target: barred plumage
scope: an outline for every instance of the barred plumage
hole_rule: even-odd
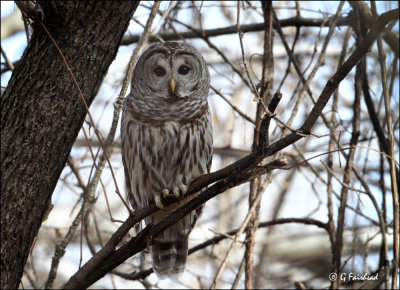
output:
[[[184,194],[186,186],[193,178],[209,172],[212,155],[212,123],[207,100],[209,85],[209,74],[205,61],[194,48],[187,44],[172,42],[150,46],[141,56],[136,65],[132,81],[132,90],[124,102],[121,127],[122,154],[129,200],[134,209],[140,209],[157,200],[157,195],[167,189],[172,194]],[[160,278],[176,278],[183,272],[187,256],[188,236],[193,228],[201,209],[192,212],[155,238],[152,248],[153,269]],[[167,216],[178,205],[174,204],[165,210],[159,211],[145,220],[146,223],[157,223]]]

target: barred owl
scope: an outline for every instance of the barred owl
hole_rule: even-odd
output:
[[[121,134],[122,155],[129,201],[134,209],[141,209],[154,201],[161,210],[145,219],[145,223],[157,223],[170,214],[173,210],[188,200],[185,196],[188,183],[194,178],[209,172],[212,158],[212,123],[207,99],[210,80],[208,69],[205,60],[193,47],[184,43],[170,42],[151,45],[141,56],[134,69],[131,91],[124,102],[122,115]],[[162,279],[166,278],[177,279],[184,270],[188,251],[188,237],[202,209],[196,209],[154,238],[151,250],[153,268],[158,277]],[[161,201],[169,195],[179,197],[181,201],[165,208]]]

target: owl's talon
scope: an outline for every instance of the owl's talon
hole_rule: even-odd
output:
[[[165,208],[161,201],[161,196],[158,194],[156,194],[155,197],[154,202],[155,200],[156,207],[160,209],[164,209]],[[164,195],[164,190],[163,193]]]
[[[182,191],[182,196],[184,196],[186,194],[187,190],[188,187],[186,185],[182,184],[180,186],[181,193]]]
[[[174,186],[172,190],[168,189],[163,189],[161,192],[161,193],[156,194],[154,199],[156,206],[160,209],[165,209],[165,207],[162,203],[161,200],[170,197],[174,197],[178,199],[183,197],[187,191],[187,186],[183,184],[178,185],[180,186]]]
[[[173,195],[177,198],[181,197],[180,196],[180,189],[178,187],[174,187],[173,190]]]
[[[163,189],[162,192],[162,196],[164,199],[169,195],[170,191],[167,189]]]

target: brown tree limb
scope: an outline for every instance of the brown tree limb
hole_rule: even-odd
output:
[[[267,112],[264,105],[270,102],[272,96],[273,72],[274,74],[273,59],[273,34],[272,30],[273,24],[273,13],[272,2],[261,1],[264,20],[264,31],[263,64],[261,79],[261,84],[256,113],[256,124],[254,130],[252,152],[263,150],[268,147],[269,143],[268,138],[268,134],[271,117],[270,113],[274,113],[277,103],[275,102],[268,108]],[[259,202],[252,214],[246,231],[246,238],[244,259],[245,261],[244,269],[245,277],[245,285],[246,289],[252,289],[254,277],[253,271],[254,267],[254,258],[255,236],[259,221],[260,202]],[[263,185],[266,182],[259,177],[254,179],[250,182],[249,195],[248,201],[249,205],[249,209],[253,207],[255,202],[260,199],[265,189]],[[267,114],[267,118],[262,118],[263,114]],[[280,98],[275,98],[279,103]]]
[[[236,25],[221,28],[205,30],[190,31],[177,33],[160,33],[155,36],[151,36],[149,39],[150,42],[158,41],[158,37],[160,37],[166,41],[171,41],[184,39],[199,38],[199,36],[203,36],[204,38],[213,37],[221,35],[233,34],[237,33],[237,29]],[[306,27],[321,26],[322,24],[326,26],[330,25],[331,18],[326,21],[322,18],[304,18],[300,16],[296,16],[296,17],[280,20],[280,25],[283,27],[295,26],[298,27]],[[264,31],[265,27],[264,28],[264,22],[260,23],[241,25],[241,29],[243,33],[250,32]],[[138,42],[140,35],[130,35],[132,36],[127,36],[122,40],[121,45],[129,45]],[[338,26],[346,26],[352,24],[351,18],[352,17],[349,16],[340,18],[338,22]]]

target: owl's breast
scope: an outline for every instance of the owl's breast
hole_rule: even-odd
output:
[[[168,119],[162,122],[151,120],[148,115],[145,119],[136,117],[138,113],[131,114],[132,110],[126,106],[123,114],[121,130],[125,133],[120,135],[123,150],[124,160],[128,173],[131,191],[135,199],[134,204],[145,204],[153,199],[155,192],[159,192],[165,189],[171,189],[183,184],[187,185],[192,179],[209,172],[212,154],[212,133],[211,118],[208,110],[198,118],[192,118],[184,121]]]

